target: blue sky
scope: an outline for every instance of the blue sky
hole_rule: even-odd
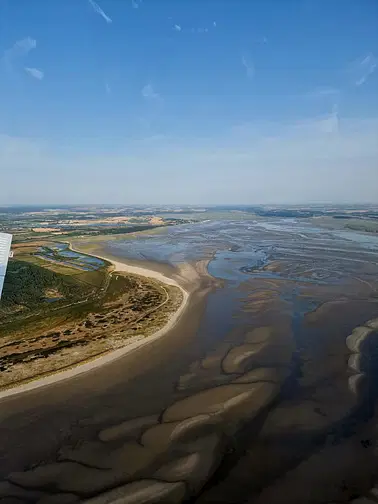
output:
[[[98,0],[0,0],[0,173],[6,191],[1,192],[0,203],[203,203],[378,202],[378,1],[367,0]]]

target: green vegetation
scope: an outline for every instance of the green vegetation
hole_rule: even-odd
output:
[[[65,239],[70,238],[87,236],[92,237],[103,235],[111,236],[116,235],[133,233],[141,231],[152,230],[161,227],[165,227],[165,225],[153,225],[143,224],[135,225],[131,225],[111,227],[95,225],[91,226],[86,226],[68,227],[63,229],[63,233],[59,236]],[[14,244],[23,243],[33,240],[43,240],[56,239],[57,235],[53,232],[47,231],[43,233],[30,230],[19,229],[9,226],[1,228],[0,226],[0,231],[9,232],[14,235],[13,242]],[[171,226],[174,222],[166,224]],[[36,222],[35,227],[39,226]]]
[[[89,294],[91,290],[86,284],[77,282],[69,276],[63,275],[24,261],[12,260],[9,264],[4,286],[3,295],[0,306],[0,315],[26,309],[28,311],[40,308],[43,304],[48,305],[47,300],[57,300],[57,302],[75,302],[79,300],[84,296]]]
[[[34,254],[33,252],[29,253],[22,253],[16,255],[18,260],[29,263],[54,272],[60,274],[67,276],[75,276],[81,274],[82,270],[70,266],[59,261],[48,261]]]
[[[132,225],[130,226],[104,227],[97,226],[95,227],[85,227],[68,232],[64,233],[64,237],[92,236],[105,235],[114,235],[132,233],[147,230],[151,230],[157,227],[162,227],[157,225]]]
[[[0,338],[4,337],[8,338],[13,334],[23,335],[28,334],[35,334],[45,330],[49,327],[58,327],[63,324],[72,323],[76,320],[81,319],[102,306],[104,295],[106,294],[110,278],[108,265],[95,271],[80,271],[58,264],[49,263],[34,256],[26,254],[10,261],[4,287],[3,296],[0,302]],[[36,264],[36,260],[40,261],[41,265]]]
[[[359,222],[351,222],[345,225],[345,228],[357,231],[359,231],[371,233],[378,233],[378,222],[365,220],[363,220]]]
[[[107,267],[94,271],[90,271],[80,272],[73,275],[75,281],[95,287],[99,289],[104,287],[107,282],[109,278]]]

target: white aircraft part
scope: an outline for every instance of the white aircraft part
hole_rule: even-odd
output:
[[[4,282],[8,261],[10,253],[10,249],[12,240],[12,235],[5,233],[0,233],[0,299],[2,293]]]

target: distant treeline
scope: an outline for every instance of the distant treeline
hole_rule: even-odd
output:
[[[348,210],[348,214],[344,214],[342,210],[329,211],[317,209],[308,209],[304,210],[300,209],[286,209],[282,208],[278,209],[272,209],[266,210],[262,208],[250,207],[244,210],[245,211],[264,217],[277,217],[300,218],[305,218],[325,216],[333,217],[337,219],[362,218],[378,219],[378,212],[371,211],[362,214],[359,212],[355,212]]]
[[[135,225],[131,226],[126,226],[109,228],[103,227],[83,227],[79,229],[76,228],[71,231],[65,232],[61,237],[65,239],[73,237],[90,236],[109,235],[126,234],[146,230],[151,230],[158,227],[162,227],[165,225]],[[41,239],[46,237],[50,238],[52,236],[48,233],[34,233],[29,236],[25,238],[20,236],[13,239],[13,244],[20,243],[25,243],[31,240],[34,240],[36,236]]]
[[[335,210],[326,207],[316,206],[308,208],[296,208],[290,207],[286,208],[282,206],[275,208],[267,208],[263,206],[239,205],[217,205],[219,206],[204,207],[204,212],[209,211],[213,214],[219,212],[224,212],[237,211],[254,214],[262,217],[307,218],[313,217],[328,216],[340,219],[357,218],[363,218],[378,219],[378,211],[370,210],[366,206],[366,211],[362,214],[357,211],[357,206],[355,213],[350,206],[346,205],[345,207],[341,205],[334,209]],[[176,212],[178,215],[183,214],[191,213],[191,208],[182,208]],[[162,211],[158,214],[173,213],[170,211]]]
[[[342,212],[338,211],[337,212],[316,210],[299,210],[292,209],[288,210],[282,209],[265,210],[259,209],[254,209],[253,212],[260,216],[267,217],[280,217],[303,218],[326,216],[329,216],[338,219],[361,218],[367,218],[378,219],[378,212],[368,212],[361,215],[361,213],[348,212],[348,214],[342,214]]]
[[[75,230],[64,235],[66,237],[88,235],[105,235],[124,234],[136,232],[145,230],[149,230],[162,226],[158,225],[137,225],[133,226],[128,226],[109,228],[104,227],[102,228],[97,227],[93,228],[90,227],[78,230]]]
[[[374,222],[370,224],[365,222],[360,222],[362,223],[349,223],[345,225],[345,229],[346,228],[356,231],[372,233],[378,233],[378,223]]]

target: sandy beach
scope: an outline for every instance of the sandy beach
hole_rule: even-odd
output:
[[[124,262],[114,260],[108,257],[95,255],[99,258],[109,262],[114,268],[112,274],[119,272],[138,275],[154,279],[166,285],[173,285],[181,290],[183,297],[182,302],[179,308],[169,319],[166,325],[151,335],[142,339],[138,339],[133,341],[121,348],[110,352],[107,354],[71,368],[39,379],[36,379],[28,383],[13,387],[0,392],[0,399],[23,393],[68,379],[87,372],[116,360],[149,344],[168,333],[177,323],[187,307],[190,295],[190,292],[182,284],[192,285],[192,287],[199,275],[194,266],[188,265],[184,265],[179,270],[176,276],[178,280],[161,272],[139,266],[131,265]],[[70,247],[73,251],[80,252],[78,248]],[[200,269],[203,269],[203,264]]]

